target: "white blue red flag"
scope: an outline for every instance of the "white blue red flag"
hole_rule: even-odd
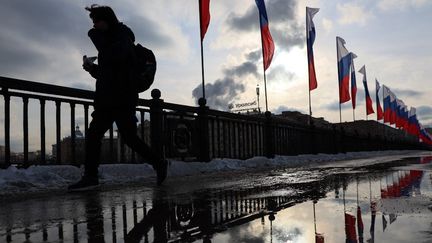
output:
[[[392,113],[391,117],[390,124],[395,124],[397,119],[397,99],[396,95],[392,92],[390,90],[391,97],[392,99],[390,107],[391,107],[391,113]]]
[[[398,99],[396,99],[396,128],[400,128],[403,127],[403,118],[402,113],[403,106],[404,104],[402,100]]]
[[[387,123],[394,124],[394,118],[393,120],[394,114],[396,112],[393,112],[394,108],[393,107],[396,102],[395,101],[395,96],[387,86],[383,85],[383,93],[384,113],[384,122]]]
[[[260,23],[261,34],[263,53],[263,58],[264,72],[270,65],[274,54],[275,46],[274,48],[274,44],[269,28],[269,23],[266,11],[264,0],[255,0],[259,11]]]
[[[338,72],[339,86],[339,99],[340,103],[344,103],[350,100],[349,87],[350,70],[351,62],[351,57],[350,52],[346,49],[345,44],[345,40],[340,37],[336,37],[337,47]]]
[[[377,119],[378,121],[384,118],[384,114],[382,109],[379,97],[380,84],[379,83],[377,79],[376,81],[376,97],[377,113]]]
[[[356,107],[356,96],[357,90],[356,79],[354,63],[354,59],[357,58],[357,55],[351,52],[351,90],[352,106],[354,110]]]
[[[317,88],[317,82],[315,68],[314,62],[313,45],[316,36],[315,27],[313,20],[314,15],[319,11],[319,8],[312,8],[306,7],[306,25],[307,47],[308,62],[309,80],[309,90],[313,90]]]
[[[366,114],[368,115],[374,113],[372,100],[369,93],[367,82],[366,72],[365,65],[363,65],[363,67],[358,71],[363,74],[363,82],[365,91],[366,109]]]
[[[409,125],[408,132],[413,135],[418,136],[419,136],[419,127],[417,118],[416,113],[416,108],[412,107],[411,108],[409,114]]]

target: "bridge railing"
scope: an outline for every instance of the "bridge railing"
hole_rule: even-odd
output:
[[[208,161],[214,158],[228,158],[245,159],[257,156],[292,155],[318,153],[335,153],[351,151],[362,151],[388,149],[422,149],[426,148],[416,140],[403,135],[397,137],[375,136],[360,134],[352,134],[345,132],[342,126],[334,125],[330,128],[317,127],[312,125],[295,123],[273,115],[268,112],[254,115],[238,114],[209,109],[204,99],[199,100],[199,106],[187,106],[164,102],[160,90],[152,90],[152,100],[140,99],[137,108],[140,123],[138,131],[140,137],[150,144],[159,155],[186,161]],[[0,155],[0,164],[4,167],[8,167],[11,163],[11,97],[17,97],[22,101],[23,119],[22,127],[23,137],[23,160],[18,162],[24,165],[53,163],[58,164],[71,164],[78,165],[83,162],[84,154],[84,139],[78,139],[75,132],[76,118],[76,110],[82,107],[84,114],[84,130],[86,134],[89,123],[89,111],[93,105],[94,91],[89,91],[4,77],[0,77],[0,93],[4,99],[4,123],[4,151]],[[114,137],[114,127],[110,128],[108,137],[102,143],[105,149],[102,155],[102,163],[133,163],[139,161],[134,153],[124,145],[120,135]],[[40,154],[37,161],[29,161],[29,124],[28,108],[29,100],[39,100],[40,114]],[[53,161],[48,161],[46,147],[46,115],[55,116],[55,141],[53,152]],[[62,110],[66,106],[70,106],[70,137],[62,139]],[[46,102],[51,102],[55,104],[55,114],[46,114]],[[389,129],[395,129],[384,126],[382,130]]]

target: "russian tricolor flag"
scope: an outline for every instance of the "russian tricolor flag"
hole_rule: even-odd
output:
[[[315,40],[316,35],[315,30],[315,26],[313,22],[313,18],[315,14],[319,11],[319,8],[312,8],[306,7],[306,24],[307,46],[308,63],[309,79],[309,90],[313,90],[317,88],[317,82],[315,68],[314,63],[313,44]]]
[[[391,100],[390,105],[391,113],[390,124],[395,124],[397,119],[397,100],[396,95],[392,92],[390,91],[391,96]]]
[[[264,72],[270,65],[273,57],[274,51],[275,49],[274,44],[269,28],[269,24],[265,5],[264,0],[256,0],[256,3],[259,11],[260,21],[261,34],[263,53],[263,58]]]
[[[377,119],[378,121],[384,118],[384,116],[382,108],[380,102],[379,95],[380,85],[378,81],[376,79],[376,96],[377,112]]]
[[[339,95],[340,103],[344,103],[350,100],[349,88],[349,84],[351,60],[351,56],[350,52],[346,49],[345,44],[345,40],[340,37],[336,37],[337,47],[338,72],[339,86]]]
[[[403,127],[403,117],[402,112],[403,114],[402,108],[403,110],[403,104],[402,100],[398,99],[396,99],[396,128],[400,128]]]
[[[363,74],[363,82],[365,91],[366,109],[366,114],[368,115],[374,113],[373,107],[373,103],[368,90],[367,79],[365,65],[363,65],[363,67],[358,71]]]
[[[356,107],[356,96],[357,90],[356,79],[354,63],[354,59],[357,57],[356,54],[355,54],[351,52],[351,88],[352,106],[354,110]]]
[[[410,134],[418,136],[418,131],[417,126],[418,128],[418,123],[416,113],[416,108],[412,107],[411,108],[409,113],[408,124],[408,131]]]
[[[405,131],[408,131],[409,127],[409,113],[408,108],[405,104],[404,106],[403,113],[403,127]]]
[[[390,124],[394,124],[396,119],[396,97],[390,89],[384,85],[383,84],[384,94],[384,102],[384,122],[389,122]]]

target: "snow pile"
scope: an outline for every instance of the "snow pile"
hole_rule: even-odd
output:
[[[430,152],[385,151],[386,152],[378,151],[374,152],[355,152],[334,155],[328,154],[289,156],[277,156],[273,159],[269,159],[265,157],[255,157],[247,160],[225,159],[215,159],[207,163],[193,162],[171,161],[168,173],[169,177],[183,176],[212,173],[228,171],[236,171],[277,167],[285,167],[314,166],[327,165],[332,162],[345,160],[345,162],[338,162],[333,165],[342,165],[357,166],[374,163],[384,160],[389,161],[405,156],[430,155]],[[79,168],[73,166],[61,165],[52,165],[50,166],[32,166],[26,169],[18,169],[12,166],[4,170],[0,170],[0,195],[43,192],[59,190],[63,190],[70,184],[80,179],[83,171]],[[126,183],[137,182],[155,177],[155,173],[151,166],[146,164],[109,164],[100,166],[100,181],[106,185],[112,185]],[[364,159],[362,160],[351,161],[354,159]]]

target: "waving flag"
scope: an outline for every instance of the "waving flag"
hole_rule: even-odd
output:
[[[392,92],[390,91],[391,98],[391,102],[390,106],[391,110],[391,115],[390,124],[394,124],[396,123],[397,113],[397,99],[396,95]]]
[[[354,216],[347,213],[345,213],[345,223],[346,241],[348,243],[357,243],[357,236],[355,227],[356,219]]]
[[[383,85],[384,93],[384,122],[390,122],[388,123],[393,124],[395,123],[396,113],[396,97],[394,94],[387,86]]]
[[[312,90],[317,88],[317,82],[315,68],[314,64],[313,43],[314,43],[316,34],[315,33],[315,26],[313,22],[313,18],[315,14],[319,11],[319,8],[312,8],[306,7],[306,19],[307,51],[308,59],[309,81],[309,90]]]
[[[377,113],[377,119],[378,121],[384,118],[384,116],[382,108],[380,102],[379,95],[380,85],[377,79],[376,82],[376,97]]]
[[[413,135],[417,135],[418,137],[417,128],[417,121],[416,112],[416,108],[412,107],[411,108],[409,112],[409,116],[408,123],[409,123],[408,128],[408,132]]]
[[[210,21],[210,9],[209,11],[210,5],[210,0],[199,0],[200,19],[200,26],[201,36],[201,40],[202,42],[207,31]]]
[[[399,99],[397,99],[397,116],[396,123],[398,128],[407,129],[408,117],[407,107],[403,101]]]
[[[351,53],[351,88],[352,106],[354,110],[356,107],[356,96],[357,90],[356,79],[354,63],[354,60],[357,56],[353,53]]]
[[[274,43],[272,37],[270,33],[268,19],[265,5],[264,0],[256,0],[256,3],[259,11],[260,21],[261,34],[262,44],[263,54],[263,58],[264,72],[270,65],[273,57],[275,46],[274,48]]]
[[[363,67],[358,71],[363,74],[363,82],[365,91],[366,109],[366,114],[368,115],[374,113],[373,107],[372,100],[369,93],[367,83],[366,71],[365,66],[364,64]]]
[[[324,240],[324,235],[323,235],[319,233],[315,233],[315,243],[322,243],[326,242]]]
[[[403,118],[402,113],[403,105],[404,105],[402,100],[398,99],[396,99],[396,128],[400,128],[403,127]]]
[[[406,105],[404,104],[403,103],[402,113],[401,111],[402,115],[401,113],[402,119],[402,127],[405,131],[407,130],[408,120],[408,109]]]
[[[350,100],[349,87],[349,72],[351,64],[351,57],[350,52],[346,49],[345,44],[345,40],[340,37],[336,37],[337,47],[338,72],[339,86],[339,97],[340,103],[344,103]]]

